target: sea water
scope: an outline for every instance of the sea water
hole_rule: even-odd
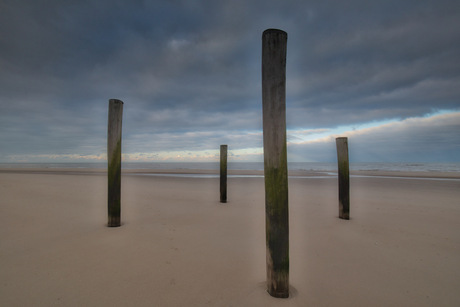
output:
[[[437,172],[460,172],[460,163],[395,163],[377,162],[367,163],[361,162],[359,163],[350,163],[350,170],[363,171],[378,171]],[[156,169],[191,170],[195,169],[212,170],[219,169],[219,162],[122,162],[122,169]],[[107,168],[107,162],[99,162],[95,163],[0,163],[0,168],[35,168],[42,169],[65,168],[78,168],[82,169]],[[288,162],[288,170],[300,170],[316,172],[337,172],[337,163],[305,162]],[[229,170],[264,170],[263,162],[235,162],[229,161],[227,166]]]

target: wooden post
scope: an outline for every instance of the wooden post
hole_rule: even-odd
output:
[[[122,123],[123,103],[121,100],[111,99],[109,101],[108,126],[107,151],[108,167],[108,227],[117,227],[121,225],[121,151],[122,129]]]
[[[338,167],[338,174],[339,196],[339,218],[349,220],[350,205],[349,200],[349,169],[348,146],[348,141],[347,137],[337,137],[336,140],[337,151]]]
[[[268,293],[272,296],[286,299],[289,295],[289,225],[288,202],[288,185],[286,135],[286,106],[285,102],[286,80],[286,62],[287,32],[275,29],[268,29],[263,32],[262,39],[262,84],[263,118],[264,166],[265,188],[266,230],[266,247],[267,281]]]
[[[226,203],[227,201],[227,150],[228,146],[226,145],[221,145],[220,148],[220,202],[222,203]]]

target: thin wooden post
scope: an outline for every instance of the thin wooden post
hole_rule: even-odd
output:
[[[227,201],[227,152],[228,146],[226,145],[221,145],[220,148],[220,202],[222,203],[226,203]]]
[[[350,216],[350,208],[349,185],[349,169],[348,146],[348,141],[347,137],[337,137],[336,140],[337,151],[338,167],[338,174],[339,196],[339,218],[349,220]]]
[[[107,150],[108,166],[108,227],[117,227],[121,225],[121,152],[122,130],[122,123],[123,103],[121,100],[113,99],[109,99],[108,126]]]
[[[263,32],[262,39],[262,84],[263,118],[264,166],[265,188],[266,230],[266,247],[267,281],[268,293],[272,296],[286,299],[289,295],[289,229],[288,196],[287,152],[286,143],[286,106],[285,102],[286,80],[286,62],[287,32],[275,29],[268,29]]]

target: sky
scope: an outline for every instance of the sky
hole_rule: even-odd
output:
[[[445,0],[430,1],[298,0],[234,0],[212,1],[175,0],[161,1],[115,0],[73,1],[1,0],[0,5],[0,162],[106,162],[108,102],[112,97],[124,101],[122,160],[131,162],[194,161],[217,161],[221,144],[228,144],[229,161],[263,161],[261,76],[262,32],[271,27],[288,32],[286,79],[286,112],[288,143],[288,162],[336,162],[335,137],[348,136],[350,162],[460,162],[460,2]]]

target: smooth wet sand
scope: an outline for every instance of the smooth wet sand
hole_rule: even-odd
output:
[[[15,171],[0,171],[0,306],[312,306],[460,306],[460,185],[459,174],[414,174],[438,179],[401,178],[412,174],[384,174],[392,177],[352,177],[351,182],[351,221],[338,219],[337,180],[334,175],[329,178],[293,178],[289,180],[290,202],[290,277],[292,289],[290,299],[272,299],[265,290],[264,178],[228,178],[228,204],[219,204],[219,179],[137,175],[133,172],[125,172],[122,179],[122,227],[106,228],[107,178],[102,172],[75,170],[40,172],[29,170]]]

